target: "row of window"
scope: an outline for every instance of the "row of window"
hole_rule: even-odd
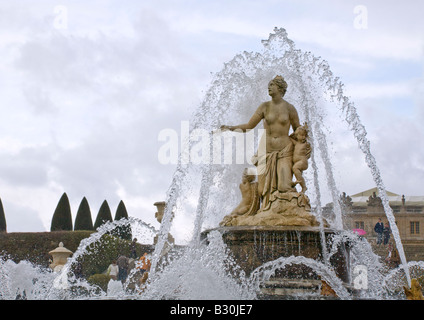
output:
[[[423,213],[423,209],[421,208],[408,208],[407,210],[406,208],[406,213]],[[354,213],[365,213],[367,212],[367,208],[355,208],[351,211]],[[400,209],[398,208],[392,208],[394,214],[395,213],[400,213]]]
[[[420,222],[416,221],[411,221],[410,224],[410,234],[412,234],[416,235],[420,234]],[[365,226],[364,221],[355,221],[355,228],[358,229],[365,229]]]

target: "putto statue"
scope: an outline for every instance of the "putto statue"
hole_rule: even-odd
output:
[[[302,174],[308,167],[308,160],[311,154],[311,146],[309,142],[307,142],[308,132],[307,123],[303,126],[297,128],[295,132],[291,136],[294,144],[293,161],[293,165],[292,169],[295,176],[297,180],[293,184],[293,186],[299,183],[302,189],[301,192],[304,193],[307,189],[305,181]]]
[[[302,172],[308,168],[308,162],[311,152],[311,147],[308,141],[308,125],[301,126],[297,111],[293,105],[283,99],[287,89],[287,83],[282,76],[278,75],[268,83],[268,90],[271,100],[264,102],[260,105],[247,123],[233,126],[222,125],[220,130],[243,131],[254,129],[263,119],[265,132],[261,139],[258,151],[254,157],[253,162],[257,168],[258,176],[257,192],[261,203],[259,210],[254,214],[231,214],[231,220],[228,215],[219,225],[223,226],[258,225],[277,226],[295,225],[302,226],[317,226],[316,218],[310,213],[310,202],[305,193],[307,189]],[[295,187],[299,183],[302,191],[298,192]],[[293,135],[289,136],[290,127],[293,131]],[[293,174],[297,179],[293,183]],[[266,152],[259,152],[262,148]]]

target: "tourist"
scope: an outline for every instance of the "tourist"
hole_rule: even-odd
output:
[[[118,279],[119,269],[118,264],[117,266],[115,259],[109,266],[107,270],[107,275],[109,275],[112,280],[116,280]]]
[[[374,230],[377,234],[377,245],[381,245],[383,238],[384,225],[383,224],[381,218],[379,218],[377,223],[376,224],[374,228]]]
[[[387,223],[386,222],[383,230],[384,239],[383,240],[383,244],[386,245],[389,243],[391,230],[389,224]]]
[[[141,275],[138,281],[141,291],[144,291],[145,285],[148,279],[149,272],[151,267],[151,262],[146,252],[145,252],[141,258],[139,259],[137,268]]]
[[[130,246],[130,256],[128,257],[135,259],[137,258],[136,248],[137,238],[134,238]]]
[[[147,252],[145,252],[143,256],[139,259],[139,265],[138,269],[139,269],[142,275],[144,273],[150,271],[151,266],[151,262],[148,258],[147,256]]]
[[[117,264],[119,269],[118,274],[118,280],[119,280],[123,283],[125,282],[128,275],[129,261],[129,260],[126,256],[122,255],[117,259]]]
[[[391,254],[392,256],[393,247],[391,243],[389,243],[388,246],[388,254],[386,258],[385,259],[385,260],[387,264],[390,264]]]

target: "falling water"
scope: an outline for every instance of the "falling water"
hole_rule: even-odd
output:
[[[63,267],[60,272],[54,272],[49,268],[38,266],[27,261],[22,261],[18,263],[14,262],[6,256],[0,256],[0,299],[11,300],[17,299],[40,300],[75,299],[92,299],[105,297],[106,293],[101,290],[95,285],[90,284],[83,278],[77,278],[73,271],[73,266],[82,259],[86,259],[88,255],[93,254],[91,248],[99,244],[104,245],[101,241],[104,235],[112,233],[117,230],[130,226],[132,235],[141,241],[147,243],[151,243],[157,231],[154,227],[137,218],[130,217],[130,218],[111,222],[107,222],[101,226],[87,238],[83,239],[72,256]],[[127,284],[131,281],[131,277],[128,277]],[[99,254],[95,251],[94,255]]]
[[[326,265],[315,260],[301,256],[290,256],[288,257],[281,257],[273,261],[268,262],[259,267],[252,272],[250,278],[251,282],[256,285],[257,290],[260,291],[260,284],[266,281],[275,274],[276,270],[280,269],[293,264],[300,264],[305,265],[311,268],[325,281],[326,281],[341,299],[350,299],[351,297],[349,293],[343,285],[343,282],[339,279],[334,271]]]
[[[311,133],[311,143],[314,147],[312,163],[314,189],[308,195],[313,198],[316,210],[317,218],[321,219],[321,191],[319,185],[321,180],[326,180],[328,191],[333,201],[335,217],[334,221],[327,221],[337,229],[342,229],[343,214],[339,201],[339,193],[335,181],[325,133],[325,112],[324,107],[329,101],[338,105],[361,150],[365,155],[365,159],[380,193],[386,214],[391,226],[404,268],[408,283],[411,282],[402,245],[392,211],[389,205],[379,169],[371,152],[365,129],[360,121],[353,103],[343,93],[343,83],[333,75],[326,61],[316,57],[312,54],[295,48],[294,42],[289,39],[285,30],[276,28],[267,41],[263,40],[264,50],[260,53],[244,52],[235,56],[232,60],[225,64],[222,70],[214,75],[211,85],[205,95],[205,99],[193,117],[191,125],[192,130],[202,128],[210,132],[225,124],[246,123],[259,104],[267,99],[265,89],[269,80],[278,74],[283,75],[289,85],[285,98],[297,108],[301,119],[308,122]],[[201,181],[199,188],[192,188],[199,191],[193,235],[194,243],[198,241],[200,232],[205,222],[214,227],[237,203],[233,201],[239,197],[236,192],[241,170],[240,165],[215,164],[203,166],[201,172],[192,176],[190,182]],[[177,198],[184,194],[180,180],[174,179],[169,192],[169,203],[174,206]],[[321,156],[325,172],[325,179],[320,178],[318,164],[315,159],[317,155]],[[193,166],[186,167],[179,165],[176,174],[190,175],[193,170]],[[163,228],[168,232],[170,228],[167,219]],[[171,213],[171,208],[166,212]],[[235,133],[223,133],[229,135]]]
[[[166,197],[166,207],[159,232],[147,224],[141,223],[144,229],[158,235],[158,241],[154,249],[150,282],[141,296],[148,299],[179,298],[221,298],[252,299],[263,281],[269,278],[278,269],[291,264],[305,264],[315,271],[344,299],[351,298],[327,262],[337,250],[337,246],[347,238],[352,242],[353,265],[366,265],[374,278],[370,292],[373,297],[384,297],[383,279],[381,275],[381,265],[367,242],[341,230],[343,223],[343,213],[339,203],[339,194],[333,172],[333,167],[325,133],[328,129],[325,120],[327,104],[335,102],[356,139],[377,186],[402,260],[402,266],[409,286],[410,275],[403,248],[393,214],[389,204],[380,173],[370,149],[370,145],[353,103],[344,95],[341,80],[333,75],[326,61],[295,48],[294,42],[289,39],[285,30],[276,28],[264,42],[262,53],[245,52],[238,54],[214,75],[203,101],[192,117],[190,124],[190,132],[201,129],[208,133],[202,142],[209,147],[209,161],[200,165],[191,162],[191,150],[200,142],[187,136]],[[218,137],[213,134],[221,125],[246,123],[259,105],[268,99],[266,90],[268,82],[277,75],[283,75],[289,86],[285,98],[298,109],[300,120],[308,123],[313,151],[311,168],[305,173],[308,186],[308,195],[311,199],[318,220],[322,222],[322,194],[329,194],[333,201],[335,218],[328,223],[341,232],[333,240],[333,247],[327,252],[324,245],[324,263],[301,257],[281,257],[256,269],[248,279],[231,259],[225,245],[219,235],[212,233],[207,247],[200,239],[202,229],[214,227],[235,207],[240,196],[238,186],[243,168],[251,166],[248,158],[242,163],[227,164],[222,160],[226,151],[220,140],[221,149],[214,149],[217,145],[212,138],[225,139],[234,137],[240,133],[223,132]],[[47,273],[25,263],[17,265],[0,258],[1,281],[10,285],[0,287],[0,299],[7,299],[23,293],[34,296],[55,297],[61,293],[54,286],[52,280],[69,275],[73,263],[84,254],[87,248],[117,225],[106,224],[89,238],[83,241],[60,275]],[[189,216],[193,221],[192,241],[182,250],[178,250],[168,243],[168,236],[175,221],[181,215]],[[23,283],[18,286],[26,289],[19,292],[10,289],[16,281],[10,278],[10,269],[36,273],[38,287],[34,288],[28,283]],[[168,259],[162,259],[165,247],[170,248]],[[323,190],[320,184],[326,180],[327,190]],[[86,285],[86,292],[94,292],[93,288]],[[233,144],[230,151],[235,152],[238,146]],[[210,163],[217,157],[221,156],[221,161]],[[68,282],[78,283],[68,277]],[[326,173],[321,177],[321,169]],[[325,243],[324,235],[320,241]],[[203,285],[209,286],[206,291]]]

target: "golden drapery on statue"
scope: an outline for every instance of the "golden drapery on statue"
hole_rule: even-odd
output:
[[[258,179],[263,180],[262,203],[261,209],[264,210],[268,209],[270,205],[270,197],[274,192],[279,190],[278,185],[279,187],[279,179],[285,178],[278,174],[278,161],[287,163],[282,165],[291,165],[293,153],[293,145],[289,144],[283,150],[279,151],[275,151],[267,153],[260,158],[259,158],[257,166],[258,166]],[[289,187],[292,182],[291,177],[286,177],[286,182],[280,183]]]

